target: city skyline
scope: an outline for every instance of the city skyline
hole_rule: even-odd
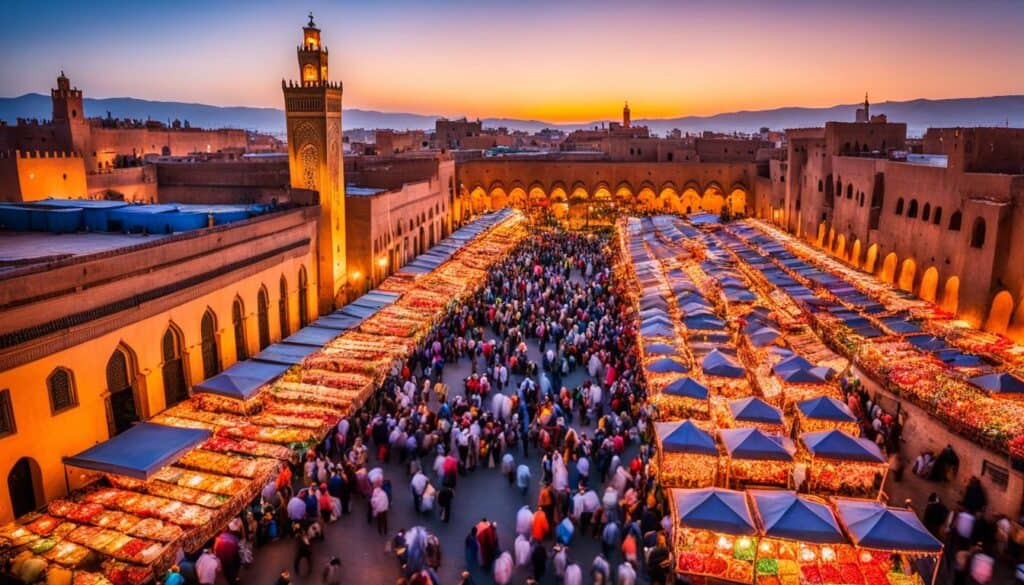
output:
[[[606,118],[628,99],[639,116],[653,118],[796,106],[820,107],[848,103],[869,90],[872,101],[1024,94],[1015,66],[1024,56],[1024,39],[1010,33],[1024,24],[1024,12],[1011,2],[990,1],[970,11],[952,2],[863,3],[857,7],[822,5],[810,2],[646,3],[624,7],[602,1],[583,12],[575,1],[552,6],[528,1],[512,7],[497,3],[440,2],[428,7],[403,1],[377,5],[325,1],[309,3],[331,52],[331,78],[345,82],[347,107],[447,116],[506,117],[577,123]],[[281,23],[304,23],[305,9],[272,2],[168,5],[148,5],[132,10],[118,0],[85,6],[59,2],[45,6],[15,5],[10,18],[15,30],[0,43],[10,58],[0,75],[0,95],[14,96],[46,89],[61,68],[92,96],[185,101],[217,105],[280,106],[278,79],[295,77],[295,61],[277,48],[296,44],[294,28]],[[34,24],[46,22],[49,32],[42,35]],[[955,27],[957,38],[945,37]]]

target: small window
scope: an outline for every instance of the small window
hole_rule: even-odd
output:
[[[56,414],[77,406],[77,401],[71,372],[64,368],[56,368],[46,380],[50,401],[52,414]]]
[[[897,201],[895,210],[895,214],[898,215],[902,215],[904,210],[904,199],[900,197]]]
[[[852,183],[847,185],[846,196],[847,199],[852,199],[853,197],[853,190]]]
[[[823,192],[823,181],[819,179],[818,184],[818,191],[819,193]]]
[[[0,437],[4,437],[15,433],[16,429],[9,389],[0,390]]]
[[[984,219],[979,217],[975,219],[971,234],[971,241],[970,245],[974,248],[981,248],[984,246],[986,234],[986,227]]]
[[[942,217],[942,207],[935,207],[934,215],[932,220],[934,225],[940,225]]]
[[[949,230],[954,231],[960,231],[962,222],[962,215],[961,211],[957,210],[951,215],[949,225]]]
[[[907,212],[907,218],[916,218],[918,215],[918,203],[916,199],[910,201]]]
[[[931,207],[929,203],[925,203],[922,213],[922,220],[926,222],[930,221],[931,211]]]

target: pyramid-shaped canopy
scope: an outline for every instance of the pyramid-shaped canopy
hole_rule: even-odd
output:
[[[689,376],[679,378],[668,384],[662,391],[665,394],[673,396],[687,397],[702,400],[707,400],[709,392],[707,388]]]
[[[792,461],[795,453],[795,447],[792,441],[787,438],[777,435],[770,435],[756,428],[742,428],[738,429],[723,429],[719,431],[719,435],[730,457],[738,459]]]
[[[699,313],[701,314],[689,315],[682,319],[687,328],[699,330],[721,330],[725,328],[725,322],[719,319],[712,314],[706,313]]]
[[[706,489],[673,489],[672,494],[676,504],[677,522],[682,526],[695,529],[703,529],[733,535],[755,535],[756,529],[744,493],[720,488],[708,488]]]
[[[816,367],[800,355],[794,355],[774,365],[772,369],[774,373],[787,382],[796,383],[823,383],[827,381],[829,369]]]
[[[712,436],[698,427],[690,420],[678,422],[656,422],[655,430],[661,442],[662,448],[665,452],[676,453],[693,453],[718,456],[718,449]]]
[[[670,358],[661,358],[646,366],[646,370],[657,373],[686,373],[689,369],[683,364]]]
[[[969,380],[972,384],[981,388],[992,392],[1007,393],[1024,393],[1024,381],[1008,373],[1003,372],[983,375],[974,377]]]
[[[810,418],[843,422],[856,422],[857,419],[848,406],[835,398],[824,396],[814,398],[799,402],[796,405],[802,415]]]
[[[738,378],[744,375],[745,370],[730,358],[720,351],[716,349],[708,353],[702,361],[702,368],[705,374],[733,378]]]
[[[821,457],[832,459],[878,463],[884,462],[885,458],[877,445],[872,441],[865,439],[853,437],[839,430],[829,430],[831,431],[808,432],[800,435],[801,440],[814,457]]]
[[[657,323],[650,325],[642,326],[640,332],[642,337],[652,337],[675,338],[675,333],[674,328],[668,325],[661,323]]]
[[[836,509],[839,517],[855,545],[876,550],[892,551],[936,553],[942,551],[942,543],[929,533],[913,511],[905,509],[891,508],[877,501],[840,498],[836,500]]]
[[[845,539],[831,510],[827,505],[799,496],[793,492],[772,490],[748,490],[751,496],[761,522],[764,536],[822,544],[842,543]]]
[[[741,399],[733,400],[728,404],[734,420],[746,422],[757,422],[773,424],[779,424],[783,423],[783,418],[782,411],[776,407],[769,404],[760,398],[756,397],[750,397]]]
[[[775,329],[770,327],[761,327],[748,334],[750,341],[755,347],[763,347],[772,343],[781,336],[781,333]]]
[[[668,344],[662,343],[651,343],[644,346],[644,352],[649,355],[677,355],[677,350]]]

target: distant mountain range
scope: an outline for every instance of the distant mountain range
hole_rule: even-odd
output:
[[[85,114],[90,117],[105,116],[108,111],[115,117],[168,121],[176,119],[187,120],[194,126],[207,128],[228,127],[249,129],[279,135],[284,133],[284,115],[282,109],[234,106],[225,107],[194,103],[155,101],[132,98],[85,98],[84,103]],[[910,135],[921,135],[928,127],[969,126],[1003,126],[1024,127],[1024,95],[930,100],[922,99],[900,102],[882,102],[871,106],[872,114],[884,113],[893,121],[907,123]],[[637,119],[633,123],[647,125],[654,133],[663,134],[675,128],[692,133],[707,130],[722,132],[754,132],[763,127],[777,129],[821,126],[827,121],[852,121],[859,103],[820,108],[794,107],[659,119]],[[418,114],[355,109],[346,109],[343,121],[345,129],[367,128],[416,129],[432,129],[438,116]],[[0,98],[0,118],[12,124],[19,118],[51,118],[51,97],[34,93],[10,98]],[[542,121],[501,118],[485,118],[484,127],[503,127],[531,132],[552,128],[568,131],[597,126],[608,121],[597,121],[584,124],[555,124]]]

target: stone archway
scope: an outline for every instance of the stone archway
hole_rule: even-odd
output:
[[[713,184],[706,187],[701,200],[701,209],[706,212],[715,214],[719,214],[726,202],[722,189],[717,184]]]
[[[728,198],[728,204],[732,215],[746,215],[747,201],[747,191],[738,187],[734,187]]]
[[[501,209],[507,206],[508,202],[508,196],[503,188],[499,187],[496,187],[491,190],[489,205],[490,209],[494,210]]]
[[[842,260],[846,259],[845,255],[846,249],[846,239],[844,234],[839,234],[836,238],[834,249],[834,254]]]
[[[508,193],[508,205],[517,208],[523,209],[527,207],[528,203],[528,197],[526,191],[521,187],[515,187]]]
[[[860,240],[856,239],[853,244],[851,250],[849,261],[855,268],[860,266],[861,244]]]
[[[867,250],[864,263],[862,267],[864,271],[872,274],[875,272],[878,250],[878,244],[871,244]]]
[[[653,190],[649,187],[643,187],[637,194],[636,201],[637,205],[640,209],[649,210],[655,209],[655,204],[657,198]]]
[[[20,457],[7,475],[7,486],[13,517],[18,518],[36,510],[45,503],[45,494],[43,490],[41,468],[34,458],[27,457]]]
[[[680,205],[684,213],[690,214],[700,210],[701,208],[701,197],[699,191],[692,187],[688,187],[682,192]]]
[[[993,333],[1002,334],[1006,333],[1013,315],[1014,305],[1013,298],[1009,291],[1003,290],[996,294],[991,303],[989,314],[984,326],[985,330]]]
[[[897,284],[900,289],[907,292],[912,292],[914,289],[914,282],[916,274],[916,261],[911,258],[906,258],[903,262],[901,267]]]
[[[936,298],[939,276],[938,269],[933,266],[925,270],[920,283],[918,296],[925,301],[935,302]]]
[[[946,311],[955,316],[958,312],[959,292],[959,288],[960,280],[958,276],[952,276],[946,280],[943,290],[941,308]]]
[[[481,213],[487,209],[489,202],[489,198],[483,188],[477,185],[470,193],[470,208],[473,213]]]
[[[896,277],[896,273],[898,266],[898,256],[894,253],[889,253],[884,259],[879,277],[884,283],[893,284]]]

